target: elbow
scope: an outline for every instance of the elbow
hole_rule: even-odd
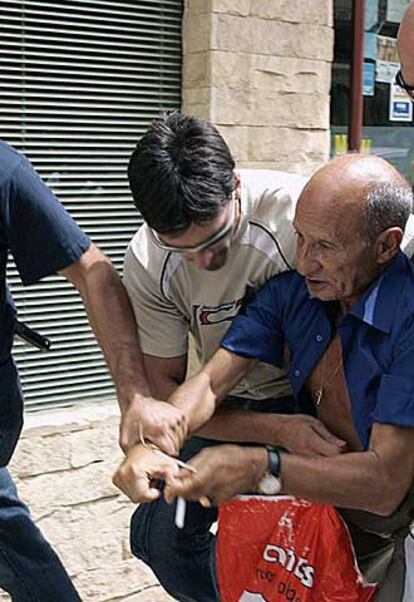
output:
[[[59,272],[75,286],[82,296],[85,294],[88,286],[92,280],[94,284],[102,282],[107,286],[113,280],[116,273],[114,268],[108,258],[93,244],[92,244],[75,263]]]
[[[405,498],[409,490],[409,486],[405,483],[397,484],[392,478],[388,480],[387,484],[379,488],[375,488],[375,494],[373,498],[364,509],[372,513],[382,517],[390,517],[399,507]]]
[[[395,513],[401,504],[404,499],[406,494],[398,497],[394,496],[384,500],[376,505],[376,510],[373,510],[374,513],[382,517],[389,517]]]

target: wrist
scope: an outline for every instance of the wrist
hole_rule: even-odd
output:
[[[405,64],[400,67],[400,69],[397,73],[395,78],[395,82],[410,95],[412,95],[414,90],[414,63]]]
[[[134,410],[138,410],[147,405],[153,401],[149,393],[147,394],[141,393],[143,392],[137,393],[135,389],[135,392],[121,393],[119,390],[117,395],[121,413],[123,415],[134,409]]]
[[[266,446],[267,458],[266,470],[257,485],[257,490],[264,495],[279,495],[283,488],[281,474],[281,470],[282,456],[288,454],[288,450],[280,446]]]
[[[288,441],[291,436],[293,427],[292,420],[295,416],[287,415],[276,415],[272,421],[266,420],[267,414],[262,414],[266,421],[263,426],[266,435],[264,443],[268,445],[277,445],[288,446]]]
[[[268,453],[266,447],[245,447],[247,448],[242,448],[249,462],[252,475],[252,480],[254,486],[252,490],[257,492],[258,488],[258,485],[263,477],[266,473],[268,469]]]

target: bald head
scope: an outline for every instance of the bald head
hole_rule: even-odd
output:
[[[398,253],[406,222],[412,208],[412,195],[410,187],[404,179],[389,163],[375,156],[348,154],[335,159],[318,171],[309,181],[302,192],[297,205],[294,224],[297,234],[297,269],[305,278],[310,294],[324,301],[339,301],[343,311],[347,311],[358,298]]]
[[[360,231],[362,235],[370,240],[374,240],[380,232],[392,227],[398,227],[404,230],[406,222],[412,209],[412,192],[408,183],[390,163],[374,155],[352,154],[346,154],[334,159],[318,171],[310,180],[305,190],[312,191],[312,197],[319,196],[321,205],[326,204],[326,209],[331,208],[337,204],[338,210],[345,215],[355,217],[360,223]]]

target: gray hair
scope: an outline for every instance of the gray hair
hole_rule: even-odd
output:
[[[399,227],[404,231],[406,223],[410,214],[413,210],[413,194],[408,184],[406,186],[400,181],[399,183],[395,182],[380,182],[371,186],[366,196],[365,217],[366,236],[369,241],[373,242],[381,232],[392,227]]]

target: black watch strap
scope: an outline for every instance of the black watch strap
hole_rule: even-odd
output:
[[[268,471],[274,476],[278,478],[280,477],[281,467],[281,453],[289,453],[287,449],[281,446],[275,446],[267,445],[266,448],[268,452]]]
[[[396,73],[395,78],[395,83],[404,90],[409,93],[413,93],[414,91],[414,85],[410,85],[406,83],[404,79],[400,68]]]

